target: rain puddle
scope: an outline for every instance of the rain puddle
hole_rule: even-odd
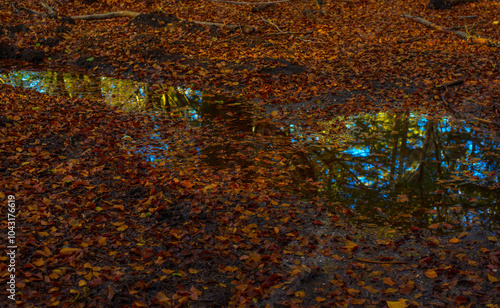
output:
[[[192,126],[204,126],[221,142],[205,145],[196,145],[191,154],[198,156],[201,162],[216,169],[234,168],[247,170],[249,181],[253,181],[257,175],[249,171],[255,169],[256,161],[263,162],[267,152],[269,165],[286,171],[292,183],[277,184],[278,188],[301,194],[306,198],[323,196],[331,202],[332,210],[341,209],[358,226],[407,230],[411,227],[430,228],[439,233],[455,233],[477,226],[498,232],[500,228],[500,185],[499,181],[500,155],[498,135],[486,133],[470,123],[448,117],[434,118],[428,115],[413,113],[389,113],[363,114],[321,123],[322,131],[315,134],[295,125],[279,126],[258,116],[251,106],[237,100],[187,88],[167,87],[74,72],[48,71],[27,69],[0,71],[1,82],[20,87],[35,89],[42,93],[103,100],[112,105],[130,110],[145,110],[164,113],[173,117],[182,117]],[[140,152],[150,161],[160,161],[168,159],[166,144]],[[162,137],[152,131],[152,139]]]

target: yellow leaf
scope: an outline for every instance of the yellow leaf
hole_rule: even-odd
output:
[[[129,226],[124,225],[117,228],[118,231],[124,231],[129,228],[127,227]]]
[[[385,290],[385,293],[394,293],[398,292],[398,289],[389,288]]]
[[[303,291],[298,291],[294,293],[296,297],[304,298],[305,296],[305,292]]]
[[[489,236],[487,237],[489,241],[493,242],[497,242],[497,238],[494,236]]]
[[[355,243],[351,241],[346,241],[346,247],[348,251],[352,251],[358,248],[358,245]]]
[[[84,280],[80,280],[78,284],[80,287],[87,285],[86,281]]]
[[[316,301],[318,302],[322,302],[326,301],[326,299],[322,297],[316,297]]]
[[[500,280],[496,277],[488,274],[488,280],[492,283],[497,282]]]
[[[405,308],[407,307],[406,300],[404,299],[399,299],[397,302],[389,301],[386,302],[389,308]]]
[[[460,240],[456,238],[453,238],[449,240],[449,243],[453,243],[454,244],[460,242]]]
[[[218,184],[210,184],[206,186],[203,188],[204,193],[205,192],[210,189],[212,189],[218,186],[216,185]]]
[[[425,274],[427,277],[432,279],[437,277],[438,276],[437,274],[434,270],[430,269],[426,271]]]

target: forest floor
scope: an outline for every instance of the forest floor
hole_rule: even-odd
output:
[[[354,227],[345,220],[350,211],[336,208],[321,198],[304,199],[294,191],[288,170],[276,169],[274,162],[285,162],[285,154],[241,153],[252,157],[257,162],[251,169],[229,168],[218,170],[204,166],[200,157],[186,158],[177,167],[145,161],[140,154],[141,141],[160,125],[180,154],[186,157],[205,140],[203,130],[186,126],[182,120],[124,111],[84,99],[51,96],[2,84],[0,95],[1,200],[15,196],[16,226],[2,219],[2,229],[16,232],[15,303],[23,306],[236,307],[472,307],[497,307],[500,295],[499,242],[494,234],[476,228],[451,236],[438,236],[430,230],[416,227],[386,238]],[[270,123],[295,118],[313,128],[316,122],[341,114],[387,110],[415,110],[468,115],[497,130],[500,122],[500,96],[499,51],[495,46],[476,44],[449,33],[436,31],[402,17],[403,12],[493,40],[500,40],[498,2],[480,1],[441,11],[428,10],[423,1],[287,1],[264,7],[208,1],[110,1],[48,1],[60,13],[58,18],[42,17],[2,0],[0,4],[0,58],[52,65],[74,65],[106,75],[145,81],[155,84],[180,85],[233,94],[258,106]],[[89,21],[73,20],[62,17],[118,11],[129,10],[144,14],[136,17]],[[7,255],[2,257],[0,283],[9,286],[11,258]],[[23,1],[24,8],[46,13],[39,1]],[[201,25],[193,20],[241,26],[235,29]],[[249,144],[267,136],[240,136]],[[1,302],[10,304],[9,290],[3,290]]]

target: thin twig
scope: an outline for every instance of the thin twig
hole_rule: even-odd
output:
[[[309,31],[305,32],[284,32],[274,33],[264,34],[268,36],[277,35],[287,35],[304,34],[311,34],[314,32],[312,31]]]
[[[14,3],[11,3],[13,10],[18,14],[20,14],[20,10],[16,7]]]
[[[386,264],[406,264],[409,262],[399,261],[377,261],[365,259],[355,258],[357,261],[369,263]]]
[[[279,32],[283,33],[285,32],[281,30],[276,24],[269,20],[264,19],[266,18],[261,17],[261,19],[266,22],[267,22],[275,27]]]
[[[46,14],[35,11],[21,6],[21,7],[18,8],[21,10],[23,10],[32,14],[38,15],[44,17]]]
[[[300,37],[296,37],[299,39],[304,40],[302,41],[318,44],[326,44],[326,42],[319,40],[321,41],[316,41],[308,39],[307,39]]]
[[[486,123],[495,125],[499,127],[500,127],[500,123],[484,119],[483,119],[476,117],[473,116],[472,118],[475,120]]]

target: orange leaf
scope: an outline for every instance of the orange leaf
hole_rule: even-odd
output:
[[[406,194],[402,194],[398,196],[398,200],[396,201],[400,202],[405,203],[403,202],[408,202],[409,200],[407,195]]]
[[[500,280],[496,277],[488,274],[488,280],[492,283],[497,282]]]
[[[193,184],[190,182],[186,180],[182,181],[181,183],[184,187],[189,189],[189,188],[193,187]]]
[[[70,175],[65,176],[62,180],[64,182],[69,182],[74,181],[74,177]]]
[[[454,244],[460,242],[460,240],[456,238],[453,238],[449,240],[449,243],[453,243]]]
[[[427,228],[433,229],[437,229],[440,225],[439,223],[436,223],[431,225]]]
[[[364,286],[363,288],[373,294],[378,294],[379,291],[376,289],[370,286]]]
[[[43,262],[45,261],[41,258],[37,260],[32,263],[37,266],[38,267],[39,267],[43,266],[45,262]]]
[[[60,251],[61,254],[66,255],[74,253],[80,250],[77,248],[62,248]]]
[[[384,281],[382,282],[390,286],[394,286],[396,284],[394,280],[392,278],[388,277],[384,277],[382,280]]]
[[[438,276],[437,274],[434,270],[430,269],[426,271],[425,274],[427,277],[432,279],[437,277]]]

